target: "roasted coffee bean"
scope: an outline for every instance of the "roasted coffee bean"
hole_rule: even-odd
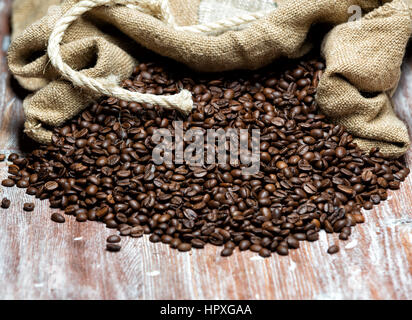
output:
[[[338,190],[343,192],[343,193],[351,195],[352,193],[353,195],[353,189],[351,187],[344,185],[338,185],[337,188]]]
[[[331,254],[335,254],[335,253],[339,252],[339,247],[337,245],[333,245],[329,247],[327,251],[327,253]]]
[[[283,245],[278,245],[276,251],[279,255],[288,255],[288,251],[289,251],[287,246]]]
[[[250,250],[254,252],[259,252],[262,248],[263,247],[257,244],[252,244],[249,249]]]
[[[344,226],[345,228],[346,223],[347,223],[345,219],[340,220],[336,221],[333,225],[333,231],[335,232],[339,232]]]
[[[344,158],[346,156],[347,152],[347,150],[343,147],[338,147],[335,149],[335,153],[338,158]]]
[[[105,223],[107,228],[116,229],[121,236],[141,237],[147,233],[151,242],[161,242],[181,251],[204,247],[208,244],[223,246],[221,256],[230,256],[238,246],[240,251],[250,250],[264,257],[269,257],[273,251],[286,256],[290,249],[298,248],[301,240],[314,241],[319,240],[319,231],[338,232],[340,239],[345,240],[351,235],[351,227],[364,221],[360,208],[370,209],[388,197],[388,189],[398,189],[410,171],[400,161],[386,160],[376,148],[364,154],[342,126],[329,123],[319,110],[315,99],[316,89],[325,64],[315,60],[286,63],[275,68],[274,64],[253,72],[242,71],[222,74],[217,80],[213,75],[205,75],[155,62],[139,64],[131,77],[123,82],[123,87],[136,92],[158,94],[176,94],[183,88],[191,91],[194,102],[193,113],[186,115],[154,105],[146,105],[105,97],[62,126],[54,129],[51,144],[39,147],[23,158],[14,153],[9,156],[8,177],[2,181],[3,186],[27,188],[26,193],[43,200],[48,199],[51,207],[62,209],[67,214],[75,216],[77,221],[95,220]],[[199,161],[194,164],[180,158],[175,146],[168,146],[161,154],[165,157],[170,155],[173,161],[156,165],[151,156],[159,144],[154,140],[157,129],[177,130],[176,121],[181,121],[183,132],[193,128],[207,138],[207,129],[229,131],[244,129],[250,134],[255,129],[260,130],[260,171],[254,174],[244,173],[245,165],[239,160],[216,164]],[[185,138],[183,142],[183,155],[191,142]],[[251,160],[247,152],[242,152],[240,159]],[[230,151],[231,141],[227,140],[223,150]],[[205,160],[195,152],[192,160]],[[249,146],[253,139],[247,136]]]
[[[26,189],[26,193],[29,195],[36,195],[38,190],[34,187],[29,187]]]
[[[87,211],[79,210],[76,213],[76,221],[80,222],[84,222],[88,220]]]
[[[165,244],[170,244],[173,239],[174,238],[168,235],[162,235],[161,238],[161,242]]]
[[[11,179],[5,179],[2,181],[2,185],[6,187],[13,187],[15,185],[15,181]]]
[[[118,235],[112,235],[108,237],[106,241],[109,243],[118,243],[122,240],[121,239]]]
[[[231,248],[225,248],[221,251],[220,255],[221,253],[221,256],[225,257],[229,256],[233,254],[233,249]]]
[[[109,251],[113,252],[117,252],[121,250],[121,246],[117,244],[113,243],[109,243],[106,245],[106,249]]]
[[[242,251],[248,250],[251,244],[249,240],[242,240],[239,244],[239,249]]]
[[[64,216],[57,212],[54,212],[51,216],[51,220],[58,223],[64,223],[65,221],[65,220]]]
[[[290,235],[287,239],[287,243],[289,247],[289,248],[293,248],[294,249],[299,248],[299,242],[295,237],[291,236]]]
[[[263,257],[269,257],[271,255],[271,251],[266,248],[262,248],[259,252],[259,255]]]
[[[170,243],[170,247],[174,249],[177,249],[180,244],[181,244],[181,240],[177,238],[174,238]]]
[[[58,183],[55,181],[49,181],[45,183],[44,186],[45,189],[50,192],[51,191],[53,191],[57,189],[58,187]]]
[[[355,218],[356,223],[362,223],[366,220],[365,219],[363,215],[359,213],[360,214],[353,214],[354,220]]]
[[[388,184],[389,188],[393,190],[396,190],[400,188],[400,182],[395,180],[396,181],[390,181]]]
[[[33,211],[35,206],[34,203],[24,203],[23,208],[23,210],[28,212]]]
[[[142,237],[144,233],[144,228],[140,226],[134,226],[130,231],[130,236],[136,238]]]
[[[1,207],[5,209],[9,208],[10,206],[11,201],[9,199],[5,198],[3,198],[1,203]]]
[[[160,242],[161,240],[160,236],[156,234],[153,233],[149,238],[149,242],[150,241],[154,243]]]
[[[8,158],[8,161],[12,162],[19,158],[19,155],[15,153],[11,153]]]
[[[96,195],[96,194],[98,190],[97,186],[92,184],[93,185],[89,185],[86,189],[86,193],[90,196],[92,196]]]
[[[350,236],[346,233],[343,232],[339,234],[339,239],[342,240],[347,240],[349,237]]]
[[[377,194],[373,194],[375,195],[371,195],[370,199],[373,204],[379,204],[381,200],[380,196]]]
[[[367,201],[363,204],[363,208],[367,210],[371,210],[373,207],[373,206],[372,202],[368,201]]]
[[[199,248],[197,249],[204,248],[205,244],[205,242],[199,239],[192,239],[191,242],[193,248]]]
[[[29,181],[26,179],[22,179],[18,181],[17,180],[16,186],[19,188],[27,188],[29,185]]]
[[[180,243],[177,247],[178,250],[183,252],[190,251],[192,247],[192,245],[188,243]]]

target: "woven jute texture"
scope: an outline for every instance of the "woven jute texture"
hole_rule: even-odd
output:
[[[373,0],[281,0],[271,8],[270,0],[169,0],[171,11],[177,25],[203,24],[213,19],[213,9],[217,18],[228,17],[237,12],[267,10],[268,15],[244,27],[218,34],[204,34],[178,30],[157,18],[133,8],[120,5],[94,8],[74,22],[65,33],[61,47],[61,56],[70,67],[92,78],[104,78],[115,76],[120,79],[130,76],[137,58],[133,53],[137,43],[161,55],[172,58],[194,69],[207,72],[240,69],[255,69],[268,64],[281,57],[296,58],[306,54],[311,46],[307,39],[307,35],[313,24],[325,23],[333,27],[323,40],[322,53],[326,59],[327,69],[319,84],[317,100],[322,110],[336,123],[342,124],[356,137],[356,141],[365,151],[373,147],[379,147],[386,156],[396,157],[405,153],[410,143],[406,126],[395,115],[392,108],[391,98],[400,77],[400,67],[411,31],[410,9],[406,0],[381,1]],[[63,78],[50,62],[46,53],[49,37],[58,19],[79,1],[73,0],[60,1],[14,0],[13,5],[13,40],[9,50],[8,60],[10,69],[22,86],[34,92],[23,101],[26,117],[25,132],[32,138],[45,144],[51,140],[51,132],[46,128],[61,125],[97,99],[100,95],[85,88],[74,87],[71,82]],[[360,21],[349,21],[352,14],[351,8],[359,7],[364,15]]]

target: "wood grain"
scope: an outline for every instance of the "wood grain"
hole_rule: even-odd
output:
[[[312,243],[303,242],[300,250],[295,250],[287,257],[276,256],[266,259],[261,258],[255,254],[238,252],[229,258],[220,258],[218,248],[210,245],[204,250],[196,250],[191,253],[180,253],[161,244],[152,244],[146,239],[123,239],[123,250],[118,253],[105,252],[105,237],[114,232],[95,222],[79,223],[69,218],[66,224],[55,224],[50,219],[51,211],[46,201],[35,201],[36,209],[32,214],[22,211],[23,202],[34,200],[21,190],[1,188],[1,197],[7,196],[13,202],[9,210],[0,209],[0,299],[7,299],[412,299],[412,174],[397,192],[390,192],[389,200],[366,214],[366,223],[356,227],[350,241],[340,242],[341,250],[338,254],[328,255],[326,251],[329,245],[338,241],[336,235],[321,233],[319,241]],[[11,0],[0,0],[0,106],[0,151],[6,153],[27,151],[27,141],[21,136],[23,120],[22,104],[12,91],[5,58],[8,39],[8,17]],[[412,54],[410,51],[403,67],[403,75],[395,99],[397,113],[412,127]],[[7,175],[5,163],[1,163],[0,171],[1,179]],[[405,158],[410,168],[412,162],[412,152],[410,149]]]

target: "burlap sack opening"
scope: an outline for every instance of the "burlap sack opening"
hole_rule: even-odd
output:
[[[170,0],[172,12],[178,25],[202,24],[213,18],[230,17],[234,12],[270,10],[267,16],[239,30],[210,35],[179,31],[154,17],[125,6],[102,7],[93,9],[71,25],[63,37],[62,52],[63,60],[72,67],[93,78],[105,78],[113,75],[119,78],[128,78],[136,61],[131,54],[134,43],[105,31],[109,27],[117,29],[134,41],[157,53],[174,59],[200,71],[220,71],[236,69],[255,69],[268,64],[280,57],[294,58],[304,55],[310,46],[306,39],[309,29],[315,23],[327,23],[334,27],[324,40],[322,52],[327,62],[327,69],[320,83],[317,98],[321,108],[333,121],[345,125],[363,149],[367,150],[371,147],[380,147],[385,155],[395,157],[404,154],[410,144],[406,126],[395,115],[392,109],[390,98],[399,81],[401,63],[411,31],[410,11],[406,0],[380,1],[376,0],[289,0],[277,1],[278,7],[272,6],[269,0],[186,0]],[[57,20],[78,1],[66,0],[59,5],[59,1],[15,0],[13,6],[13,39],[8,56],[10,69],[24,87],[35,92],[24,101],[26,119],[25,130],[28,135],[39,142],[48,143],[52,134],[42,125],[59,126],[81,110],[99,96],[81,88],[75,88],[70,82],[63,79],[50,63],[46,53],[32,61],[27,60],[32,54],[46,51],[48,40]],[[359,25],[348,21],[352,13],[348,13],[348,8],[354,5],[360,7],[365,15]],[[364,92],[376,95],[372,98],[363,97]]]

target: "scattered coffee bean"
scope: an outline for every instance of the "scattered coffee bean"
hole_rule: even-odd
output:
[[[24,203],[23,208],[23,210],[29,212],[33,211],[35,206],[34,203]]]
[[[178,250],[183,252],[188,251],[190,251],[192,247],[191,244],[187,243],[180,243],[177,247]]]
[[[251,244],[249,240],[242,240],[239,244],[239,249],[242,251],[248,250]]]
[[[339,252],[339,247],[337,245],[333,245],[329,247],[327,251],[327,253],[331,254],[335,254],[335,253]]]
[[[299,62],[292,61],[275,70],[272,65],[257,71],[205,75],[197,74],[183,68],[163,67],[158,62],[140,63],[131,77],[122,83],[125,88],[137,92],[157,94],[174,94],[184,88],[192,92],[195,107],[190,115],[185,116],[173,110],[105,97],[53,132],[52,143],[47,146],[40,146],[25,158],[15,154],[9,155],[8,178],[2,181],[2,186],[27,188],[26,193],[43,200],[48,198],[51,207],[61,209],[81,223],[88,220],[104,222],[107,228],[116,229],[120,235],[138,238],[147,233],[151,242],[161,242],[181,251],[205,247],[208,243],[222,247],[221,256],[230,256],[238,246],[240,251],[250,250],[265,258],[274,253],[288,256],[289,250],[299,248],[301,241],[317,241],[321,229],[339,234],[341,240],[349,239],[352,226],[365,221],[361,209],[369,209],[388,198],[388,190],[397,190],[410,172],[400,161],[384,159],[378,149],[373,149],[367,154],[363,153],[343,126],[331,124],[319,111],[315,98],[317,85],[326,65],[315,58]],[[206,130],[233,129],[260,130],[260,171],[252,175],[243,173],[244,165],[236,162],[193,166],[186,163],[153,164],[152,153],[155,147],[154,132],[159,128],[175,130],[175,120],[182,121],[184,128]],[[117,235],[108,237],[107,251],[119,251],[121,246],[110,242],[121,238]],[[55,213],[51,216],[53,221],[62,220]],[[190,142],[183,141],[184,149]]]
[[[87,212],[85,210],[81,210],[81,209],[76,211],[76,221],[81,222],[86,222],[88,219]]]
[[[269,257],[271,255],[271,251],[266,248],[262,248],[259,252],[259,255],[263,257]]]
[[[65,217],[59,213],[58,212],[54,212],[51,216],[51,220],[58,223],[64,223],[65,221]]]
[[[2,185],[6,187],[13,187],[15,185],[15,181],[11,179],[5,179],[2,181]]]
[[[113,243],[109,243],[106,245],[106,249],[109,251],[113,252],[117,252],[121,250],[121,246],[117,244]]]
[[[3,198],[1,203],[1,207],[5,209],[9,208],[10,206],[11,201],[9,199],[5,198]]]
[[[121,239],[118,235],[112,235],[108,237],[107,240],[108,243],[118,243],[122,240]]]
[[[288,255],[288,251],[289,251],[286,245],[279,245],[276,250],[279,255]]]
[[[25,179],[20,179],[22,180],[17,181],[16,186],[19,188],[25,188],[29,187],[29,181]]]
[[[19,155],[15,153],[11,153],[8,158],[8,161],[12,162],[20,157],[19,156]]]
[[[152,234],[151,236],[150,234],[149,240],[154,243],[160,242],[161,240],[160,236],[156,234]]]
[[[221,256],[226,257],[232,255],[233,251],[233,249],[231,248],[224,248],[221,252]]]
[[[359,213],[360,214],[355,214],[353,215],[356,223],[362,223],[366,220],[365,219],[363,215]]]

